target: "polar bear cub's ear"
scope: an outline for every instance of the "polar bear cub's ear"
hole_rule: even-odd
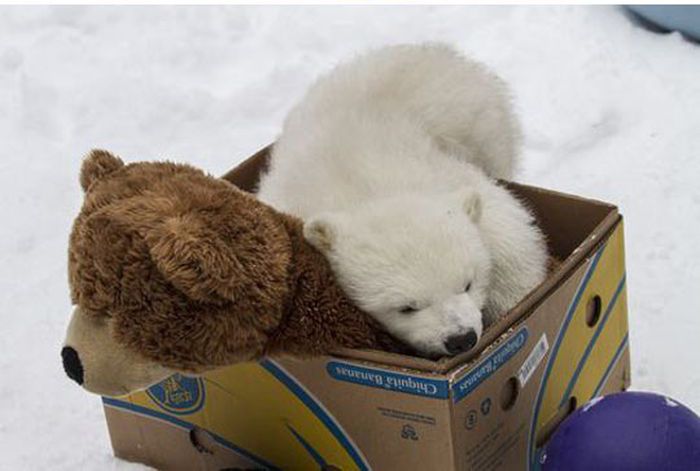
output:
[[[85,158],[81,166],[80,179],[80,183],[84,191],[87,192],[88,188],[96,181],[104,179],[105,177],[124,166],[123,160],[104,150],[96,149],[90,152]]]
[[[329,214],[322,214],[304,223],[303,233],[306,240],[318,250],[325,254],[333,249],[337,242],[339,231],[339,222],[337,217]]]
[[[478,191],[471,188],[461,188],[458,193],[464,211],[474,223],[478,223],[481,218],[483,210],[482,205],[481,196]]]

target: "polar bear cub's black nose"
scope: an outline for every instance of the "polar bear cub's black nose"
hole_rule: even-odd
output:
[[[76,350],[71,347],[67,346],[62,349],[61,353],[64,369],[68,377],[75,381],[80,385],[82,385],[84,379],[83,374],[83,367],[78,354]]]
[[[445,342],[445,348],[450,355],[454,355],[468,351],[475,346],[478,340],[477,334],[473,329],[469,329],[466,333],[462,334],[453,335],[447,338]]]

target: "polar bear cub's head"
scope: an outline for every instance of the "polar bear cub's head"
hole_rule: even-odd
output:
[[[482,240],[478,226],[481,215],[481,201],[478,192],[467,188],[448,193],[426,196],[407,195],[380,199],[348,211],[325,213],[306,222],[304,229],[305,238],[326,256],[344,290],[358,306],[376,318],[389,332],[428,356],[435,357],[460,353],[473,347],[482,333],[482,309],[486,301],[491,267],[489,254]]]

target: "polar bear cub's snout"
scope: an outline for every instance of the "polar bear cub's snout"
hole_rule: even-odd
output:
[[[414,311],[391,313],[386,316],[380,316],[374,313],[393,334],[417,348],[428,356],[435,357],[458,354],[469,350],[476,344],[483,331],[481,307],[478,297],[473,296],[468,292],[459,293],[447,294],[444,299],[435,299],[426,307]]]
[[[481,200],[476,191],[465,188],[450,193],[419,195],[409,194],[377,200],[373,203],[349,210],[325,213],[305,223],[305,237],[327,257],[342,285],[359,306],[384,325],[389,332],[429,356],[453,355],[471,349],[482,335],[482,310],[487,299],[491,265],[490,258],[477,226],[481,215]]]

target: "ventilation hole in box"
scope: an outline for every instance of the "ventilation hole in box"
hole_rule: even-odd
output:
[[[571,396],[557,411],[555,415],[545,423],[537,433],[536,440],[536,447],[540,448],[540,447],[544,446],[551,436],[562,422],[572,413],[577,409],[577,399],[575,396]]]
[[[512,409],[516,402],[519,395],[519,385],[518,380],[514,377],[510,377],[503,386],[500,393],[500,405],[502,410],[506,411]]]
[[[600,295],[595,295],[589,299],[586,308],[586,322],[589,327],[592,327],[596,325],[600,318],[602,306],[602,301]]]
[[[200,453],[209,454],[213,454],[214,448],[216,442],[213,436],[208,432],[200,427],[194,426],[189,433],[189,438],[191,443],[196,449]]]

